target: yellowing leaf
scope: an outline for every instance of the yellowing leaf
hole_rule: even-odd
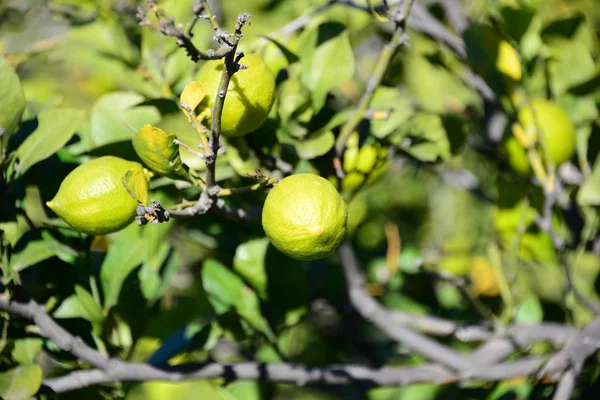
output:
[[[180,96],[180,101],[188,106],[192,111],[199,105],[202,100],[206,95],[206,91],[201,83],[196,81],[193,81],[186,85]],[[189,119],[190,117],[187,111],[185,109],[184,112]]]
[[[132,142],[134,149],[143,162],[147,166],[155,172],[176,179],[186,178],[187,174],[182,164],[179,154],[179,147],[175,142],[176,136],[172,134],[169,135],[160,129],[146,124],[143,128],[139,129],[137,134],[133,137]]]
[[[129,169],[126,173],[121,180],[122,183],[129,194],[132,197],[140,203],[147,205],[147,182],[145,174],[141,170],[137,169]]]

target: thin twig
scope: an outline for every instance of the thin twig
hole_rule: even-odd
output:
[[[467,368],[470,364],[466,358],[455,351],[444,345],[404,326],[396,323],[392,320],[391,313],[381,306],[364,288],[364,278],[350,242],[346,239],[342,242],[337,251],[346,279],[347,288],[351,304],[362,317],[375,325],[390,338],[433,361],[455,370],[461,370]]]
[[[221,129],[221,120],[223,108],[225,101],[228,87],[231,80],[238,67],[237,61],[235,57],[235,53],[238,43],[242,36],[241,30],[245,23],[249,20],[250,16],[248,13],[244,13],[239,16],[235,27],[235,32],[231,50],[224,58],[224,66],[223,71],[213,107],[211,117],[211,135],[209,144],[212,154],[208,154],[206,159],[207,173],[206,183],[208,192],[216,185],[216,179],[215,168],[218,151],[221,145],[219,141]]]

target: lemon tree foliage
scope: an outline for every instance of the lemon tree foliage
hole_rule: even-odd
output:
[[[510,1],[242,1],[164,0],[158,1],[0,1],[0,369],[0,398],[178,399],[363,398],[369,399],[518,398],[590,398],[598,381],[597,329],[600,281],[600,13],[594,0]],[[502,340],[495,332],[516,333],[505,354],[485,353],[487,341]]]

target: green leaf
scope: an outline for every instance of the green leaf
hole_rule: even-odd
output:
[[[569,38],[573,36],[576,32],[580,25],[585,19],[582,14],[576,14],[563,19],[558,19],[550,22],[541,32],[542,38],[546,41],[552,37],[565,37]]]
[[[28,365],[26,366],[20,366],[2,373],[0,373],[0,398],[7,400],[24,400],[37,393],[41,385],[42,379],[42,370],[40,366],[36,365]]]
[[[202,281],[209,300],[218,314],[223,314],[232,308],[253,327],[259,331],[264,333],[270,340],[274,340],[274,335],[266,320],[261,313],[259,299],[255,292],[244,284],[242,280],[228,269],[217,261],[209,258],[203,265],[202,270]]]
[[[308,110],[311,105],[311,94],[307,87],[298,79],[288,79],[281,84],[279,88],[278,99],[278,106],[277,111],[280,118],[284,124],[293,119],[296,120]]]
[[[578,193],[577,198],[577,202],[582,206],[596,206],[600,205],[600,159],[598,159],[595,164],[593,168],[592,173],[586,180],[582,185]]]
[[[413,112],[413,108],[409,97],[401,93],[398,89],[394,88],[379,86],[375,92],[371,104],[371,108],[375,110],[391,110],[390,116],[385,120],[375,120],[371,121],[371,133],[376,137],[381,139],[387,136],[397,129],[410,118]]]
[[[443,65],[439,62],[434,63],[429,61],[429,59],[417,53],[417,50],[410,50],[404,64],[404,77],[405,83],[409,90],[416,100],[425,110],[436,113],[442,113],[462,108],[470,104],[476,104],[479,100],[476,94],[472,91]],[[490,62],[489,55],[484,55],[486,61]],[[489,67],[496,73],[494,67]]]
[[[277,40],[265,35],[258,35],[261,37],[269,41],[275,45],[281,52],[285,57],[288,63],[291,64],[296,62],[299,61],[299,60],[298,56],[284,45],[278,41]]]
[[[522,4],[518,8],[508,7],[503,7],[501,11],[504,23],[504,33],[518,43],[525,34],[531,23],[535,14],[533,10]]]
[[[53,314],[54,318],[66,318],[64,319],[73,318],[85,318],[85,312],[82,307],[76,294],[73,294],[62,301],[59,307],[55,310]]]
[[[104,311],[108,310],[112,307],[117,304],[123,283],[129,274],[137,267],[142,264],[146,256],[145,247],[145,243],[137,237],[130,237],[123,235],[110,246],[101,268],[100,276],[101,278],[101,283],[105,298]],[[131,225],[131,229],[139,230],[141,228],[135,225]]]
[[[38,116],[38,127],[23,143],[16,151],[17,158],[19,159],[19,164],[16,169],[19,175],[23,174],[33,165],[51,156],[64,146],[71,138],[80,126],[84,120],[85,114],[83,111],[71,108],[55,108],[42,111]]]
[[[529,296],[519,304],[515,317],[515,321],[518,323],[535,323],[539,322],[543,320],[543,310],[540,301],[537,296]]]
[[[249,241],[238,246],[236,250],[233,262],[233,267],[235,271],[247,280],[264,300],[266,298],[267,280],[267,276],[265,268],[265,259],[269,243],[268,238],[262,238]]]
[[[42,239],[28,243],[25,249],[13,256],[11,262],[13,270],[17,272],[22,271],[27,268],[48,259],[58,255],[60,253],[66,252],[73,256],[77,256],[77,252],[55,240],[51,239]]]
[[[96,147],[120,141],[131,140],[135,134],[137,130],[148,124],[153,125],[159,122],[161,118],[160,114],[157,108],[153,106],[136,106],[144,101],[144,97],[136,93],[130,92],[114,92],[105,95],[98,99],[94,105],[91,112],[91,135],[94,146]]]
[[[550,78],[550,85],[555,96],[559,96],[572,87],[575,87],[590,80],[596,74],[596,65],[593,57],[585,44],[578,40],[556,40],[550,45],[548,50],[549,56],[548,66]]]
[[[164,287],[162,278],[160,272],[161,268],[165,262],[168,262],[168,258],[171,251],[171,247],[168,242],[161,242],[163,243],[152,246],[148,243],[149,246],[154,250],[155,254],[150,255],[144,263],[138,274],[140,282],[142,293],[148,301],[153,302],[158,299],[162,293],[161,289]],[[159,224],[163,226],[169,226],[165,224]]]
[[[419,160],[427,162],[432,162],[440,159],[445,160],[450,157],[450,144],[441,119],[438,115],[425,113],[417,113],[409,122],[403,125],[396,135],[391,136],[392,143],[393,142]],[[404,138],[409,135],[414,138],[407,147]]]
[[[23,235],[30,230],[28,219],[23,215],[20,214],[16,216],[16,221],[12,221],[0,223],[0,233],[7,239],[9,244],[13,247],[15,246]]]
[[[42,195],[41,195],[39,186],[35,185],[27,185],[26,190],[23,207],[27,216],[36,227],[38,227],[46,224],[48,220],[45,210],[45,206],[42,200]]]
[[[277,131],[277,136],[280,142],[294,146],[298,154],[302,159],[309,160],[326,154],[335,145],[335,137],[331,131],[320,131],[313,134],[309,137],[303,140],[298,140],[281,131]]]
[[[25,365],[34,363],[36,357],[39,353],[43,345],[43,340],[39,338],[26,338],[22,339],[15,340],[13,351],[12,349],[12,357],[19,363]]]
[[[19,79],[12,67],[8,64],[3,56],[0,56],[0,111],[0,128],[3,132],[0,140],[0,155],[5,149],[9,139],[16,130],[19,124],[23,112],[25,108],[25,99],[23,91],[21,87]]]
[[[246,139],[242,137],[233,137],[227,139],[227,149],[226,156],[231,166],[239,176],[247,177],[249,173],[253,172],[260,168],[260,161],[252,148],[250,148]]]
[[[96,302],[90,293],[86,289],[79,285],[75,285],[75,292],[80,305],[84,314],[84,318],[89,321],[94,325],[100,325],[104,320],[104,316],[100,305],[96,303]]]
[[[317,47],[312,51],[303,50],[305,56],[303,60],[303,71],[301,78],[312,93],[313,106],[316,112],[323,107],[328,92],[343,82],[351,80],[354,74],[355,62],[348,32],[340,29],[340,24],[325,23],[312,30],[305,42],[308,49],[319,40],[326,38],[323,42],[317,43]]]

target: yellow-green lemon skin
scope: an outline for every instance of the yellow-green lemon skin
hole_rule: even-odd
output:
[[[46,203],[56,214],[76,230],[92,235],[103,235],[119,231],[128,225],[135,219],[138,202],[127,191],[120,181],[129,169],[136,169],[142,172],[142,165],[113,156],[104,156],[85,163],[79,166],[66,176],[61,184],[57,193],[53,199]]]
[[[555,104],[545,99],[533,99],[530,106],[526,106],[519,112],[518,119],[526,132],[537,131],[536,119],[542,134],[549,158],[554,165],[558,166],[571,159],[575,153],[576,147],[576,133],[575,126],[568,114]]]
[[[347,205],[335,188],[329,181],[317,175],[306,173],[289,176],[283,179],[270,191],[265,202],[262,215],[262,224],[266,234],[274,246],[280,251],[290,257],[299,260],[317,260],[325,257],[337,248],[346,235],[347,213]]]
[[[275,98],[275,79],[270,69],[257,55],[247,54],[238,62],[249,67],[245,69],[241,69],[234,74],[228,87],[222,114],[221,125],[221,134],[225,136],[241,136],[256,130],[266,119],[273,105]],[[206,90],[207,94],[201,104],[212,108],[217,94],[223,70],[223,60],[215,60],[206,62],[197,75],[197,79]]]

